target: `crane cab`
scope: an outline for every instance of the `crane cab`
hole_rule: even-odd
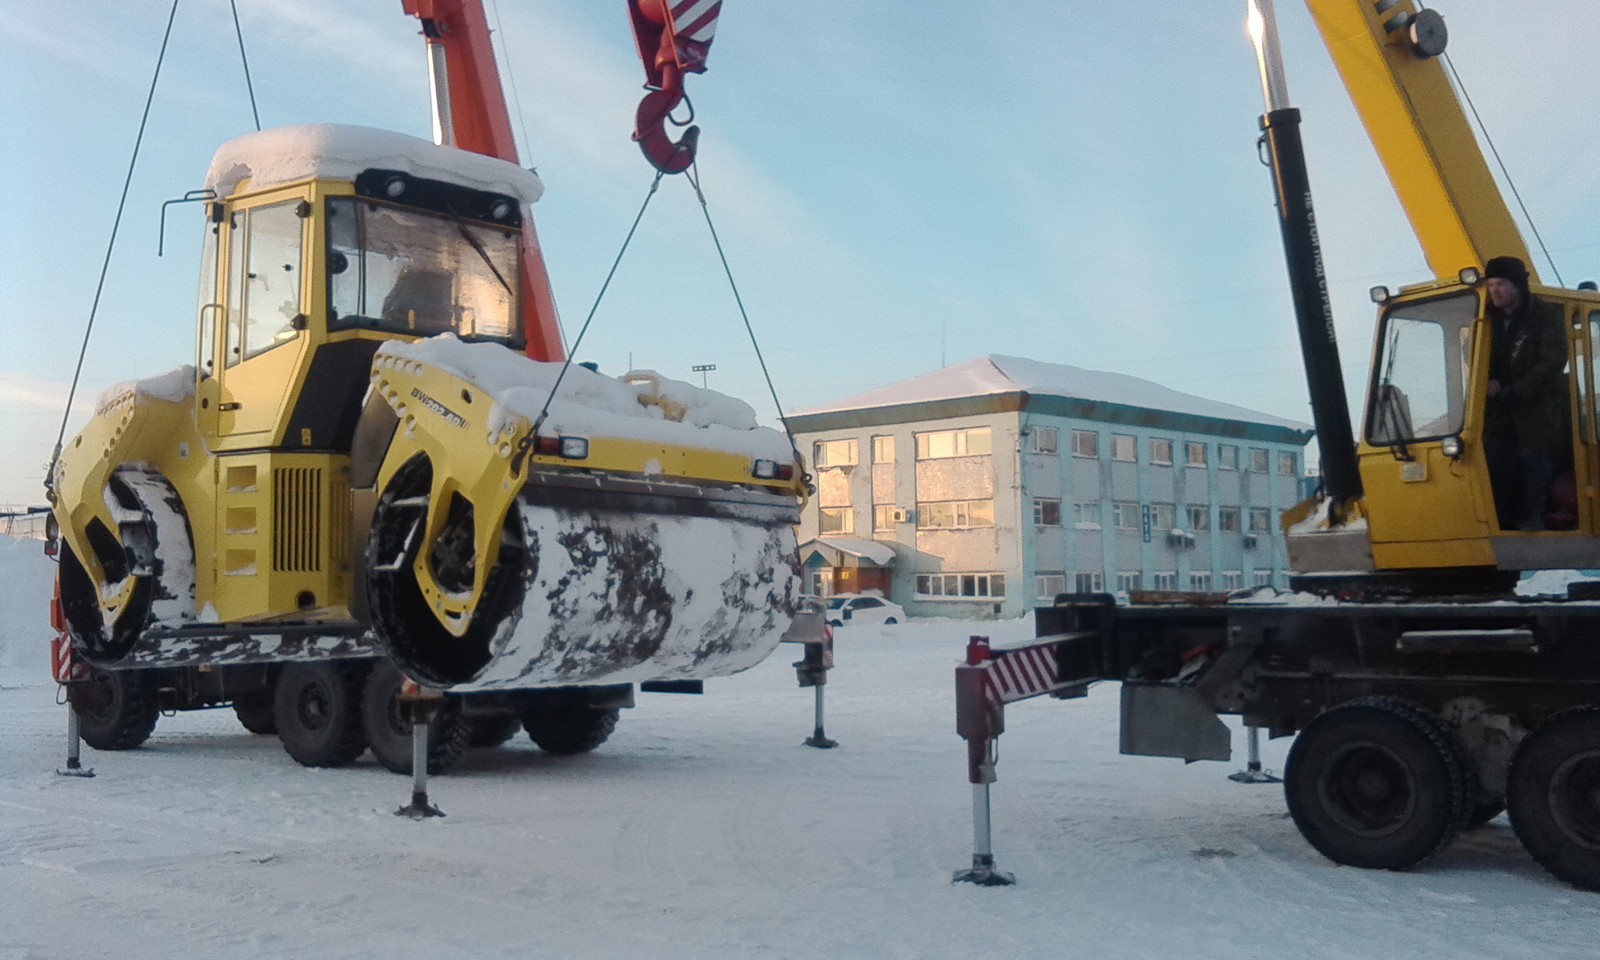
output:
[[[1510,491],[1497,486],[1518,483],[1515,444],[1507,445],[1489,412],[1492,328],[1484,285],[1472,270],[1455,280],[1406,287],[1397,296],[1376,288],[1379,314],[1358,453],[1364,497],[1358,509],[1365,520],[1345,537],[1342,565],[1329,563],[1326,541],[1319,550],[1313,513],[1308,506],[1285,518],[1296,570],[1410,573],[1466,583],[1472,574],[1557,568],[1600,566],[1600,436],[1595,428],[1600,389],[1594,365],[1600,350],[1600,293],[1533,286],[1530,292],[1559,310],[1566,352],[1561,386],[1565,410],[1564,443],[1551,451],[1553,477],[1544,492],[1544,509],[1537,518],[1519,517],[1505,507]],[[1347,549],[1357,542],[1367,544],[1369,552]]]

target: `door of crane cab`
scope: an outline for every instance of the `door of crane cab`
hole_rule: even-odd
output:
[[[1525,419],[1524,407],[1491,397],[1494,328],[1481,288],[1454,282],[1410,289],[1382,302],[1359,456],[1374,562],[1380,570],[1476,567],[1522,570],[1600,566],[1596,485],[1600,480],[1600,434],[1596,433],[1597,391],[1595,359],[1600,353],[1600,298],[1591,292],[1536,288],[1535,294],[1559,310],[1565,366],[1542,387],[1557,396],[1537,432]]]
[[[224,203],[206,236],[198,322],[197,399],[201,431],[218,451],[267,448],[276,445],[287,402],[310,347],[307,331],[311,296],[304,255],[311,231],[311,206],[304,188],[270,192],[244,201]]]

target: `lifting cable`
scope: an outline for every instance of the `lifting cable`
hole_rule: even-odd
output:
[[[1468,108],[1511,192],[1513,197],[1542,253],[1555,275],[1557,286],[1565,286],[1557,266],[1538,230],[1537,226],[1522,199],[1515,182],[1500,155],[1488,128],[1484,123],[1453,64],[1449,54],[1445,53],[1441,56],[1454,84]]]
[[[532,426],[529,442],[535,436],[545,420],[551,403],[561,382],[572,363],[572,359],[587,331],[631,241],[650,203],[658,189],[664,173],[658,170],[648,189],[646,196],[615,258],[579,332],[564,360],[561,368]]]
[[[82,370],[90,337],[101,298],[131,183],[176,14],[179,0],[173,0],[128,167],[95,291],[60,426],[45,479],[47,498],[54,504],[55,494],[51,481],[62,451],[65,431]]]
[[[774,403],[778,418],[798,463],[801,459],[793,433],[785,416],[757,338],[740,295],[723,248],[711,217],[708,205],[700,184],[697,163],[692,163],[686,175],[695,192],[736,303],[753,347],[770,395]]]
[[[251,77],[236,4],[236,0],[229,0],[244,73],[244,75],[256,130],[260,132],[261,126],[252,84]]]
[[[784,433],[798,462],[800,456],[797,444],[779,399],[763,354],[709,211],[708,204],[700,184],[697,164],[692,164],[686,172],[686,177],[694,189],[742,320],[749,336]],[[602,285],[550,391],[534,422],[530,436],[536,436],[548,414],[549,407],[590,325],[646,210],[658,189],[665,173],[658,171]]]

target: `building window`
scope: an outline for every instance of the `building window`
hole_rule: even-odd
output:
[[[813,465],[819,469],[857,464],[858,453],[857,440],[852,438],[842,440],[820,441],[814,444]]]
[[[1264,533],[1270,531],[1270,511],[1266,508],[1250,508],[1249,513],[1249,533]]]
[[[1243,589],[1244,583],[1243,573],[1239,571],[1221,573],[1221,589],[1228,591],[1234,591]]]
[[[817,568],[809,573],[809,592],[816,596],[827,596],[831,593],[832,575],[832,568],[824,566]]]
[[[1095,593],[1102,592],[1104,588],[1103,575],[1097,571],[1092,573],[1077,573],[1074,578],[1075,592],[1080,593]]]
[[[1169,439],[1152,438],[1149,442],[1149,459],[1152,464],[1163,465],[1168,465],[1172,464],[1173,446],[1173,441]]]
[[[1033,506],[1034,524],[1040,526],[1061,526],[1061,504],[1059,499],[1034,499]]]
[[[1073,430],[1072,435],[1072,452],[1074,456],[1081,457],[1098,458],[1098,433],[1091,431]]]
[[[1154,530],[1166,531],[1176,527],[1176,520],[1175,505],[1170,503],[1151,503],[1152,526]]]
[[[1254,574],[1254,586],[1259,587],[1271,587],[1273,575],[1271,571],[1256,571]]]
[[[1237,470],[1239,463],[1239,449],[1236,445],[1221,444],[1218,448],[1218,465],[1221,470]]]
[[[1056,596],[1066,591],[1064,574],[1040,574],[1035,576],[1036,586],[1036,595],[1039,600],[1046,601],[1053,601]]]
[[[1087,529],[1099,529],[1101,525],[1101,503],[1097,501],[1085,501],[1074,504],[1075,523],[1078,528]]]
[[[1266,473],[1269,469],[1269,451],[1262,448],[1249,448],[1249,471],[1259,473]]]
[[[1158,572],[1153,575],[1154,589],[1161,591],[1173,591],[1177,590],[1177,582],[1178,574],[1175,572]]]
[[[1140,572],[1120,572],[1116,574],[1116,588],[1118,592],[1127,593],[1141,589],[1142,583],[1142,577]]]
[[[820,534],[839,533],[853,533],[853,512],[851,508],[820,508]]]
[[[1189,529],[1193,531],[1202,531],[1210,529],[1209,506],[1202,504],[1191,504],[1186,506],[1186,520]]]
[[[872,448],[873,463],[895,463],[895,438],[891,435],[878,435],[871,438]]]
[[[1288,475],[1292,476],[1297,475],[1297,466],[1298,458],[1296,454],[1292,452],[1280,452],[1278,456],[1278,473],[1282,475]]]
[[[895,524],[894,518],[895,508],[892,504],[873,506],[873,528],[875,532],[893,531]]]
[[[1030,431],[1031,452],[1038,454],[1053,455],[1058,454],[1058,430],[1054,427],[1033,427]]]
[[[1190,589],[1194,591],[1211,591],[1213,580],[1211,572],[1191,572],[1189,576],[1190,585]]]
[[[1131,462],[1136,462],[1136,439],[1133,435],[1112,434],[1112,459],[1116,461]]]
[[[1116,529],[1123,530],[1140,530],[1140,511],[1138,502],[1131,502],[1117,501],[1112,504],[1113,524]]]
[[[981,527],[992,527],[994,523],[993,500],[969,500],[961,501],[919,502],[917,508],[917,525],[919,529],[947,529]]]
[[[916,579],[916,592],[919,597],[948,597],[953,598],[976,597],[1005,597],[1005,579],[1003,574],[995,573],[948,573],[944,574],[917,574]]]
[[[918,460],[985,455],[991,454],[991,437],[989,427],[981,427],[922,433],[915,434],[916,454]]]
[[[1218,530],[1226,532],[1238,532],[1240,528],[1240,509],[1236,507],[1218,507]]]
[[[1185,442],[1185,448],[1186,464],[1190,466],[1201,467],[1205,466],[1207,462],[1207,444],[1195,442]]]

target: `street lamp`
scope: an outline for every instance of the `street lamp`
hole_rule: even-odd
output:
[[[692,372],[700,372],[702,375],[702,384],[703,388],[707,388],[707,372],[717,370],[716,364],[701,364],[691,366]]]

